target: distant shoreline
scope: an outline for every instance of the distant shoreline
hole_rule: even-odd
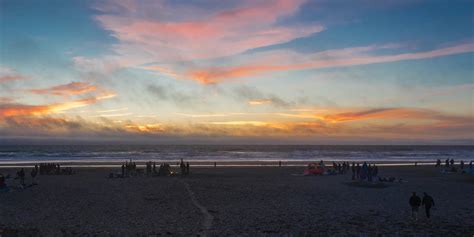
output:
[[[49,161],[26,161],[22,162],[16,161],[0,161],[0,168],[32,167],[36,164],[43,163],[58,163],[64,166],[76,168],[119,168],[124,162],[130,160],[116,161],[103,161],[99,162],[93,161],[82,161],[78,160],[74,161],[54,160]],[[188,160],[184,159],[185,161],[190,163],[194,167],[214,167],[214,161],[217,167],[280,167],[279,160],[263,161],[246,161],[228,160],[224,161],[220,160]],[[368,163],[380,166],[409,166],[422,165],[435,165],[435,162],[423,161],[367,161]],[[317,163],[320,161],[312,160],[281,160],[281,167],[304,167],[311,163]],[[150,160],[156,162],[156,164],[167,163],[174,167],[178,165],[179,160]],[[135,161],[131,160],[136,163],[138,167],[145,167],[145,161]],[[327,167],[332,167],[333,160],[323,160]],[[356,163],[363,163],[363,161],[353,161]],[[334,160],[337,163],[342,163],[342,161]],[[352,161],[348,160],[351,165]]]

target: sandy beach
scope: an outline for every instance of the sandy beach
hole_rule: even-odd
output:
[[[371,188],[351,185],[351,175],[319,176],[299,176],[305,167],[239,167],[191,168],[191,174],[186,177],[158,177],[108,178],[109,172],[119,172],[120,168],[76,168],[76,174],[68,176],[39,176],[37,180],[39,184],[22,190],[0,193],[0,233],[4,236],[207,236],[472,236],[474,232],[474,176],[460,173],[443,174],[433,166],[380,167],[380,176],[390,176],[401,178],[407,182],[388,183],[385,187]],[[418,221],[412,220],[408,199],[414,190],[420,195],[425,191],[434,198],[436,205],[432,211],[432,219],[426,218],[421,207]],[[0,173],[15,175],[16,169],[0,168]],[[28,174],[27,184],[32,183]],[[19,184],[15,179],[11,184]]]

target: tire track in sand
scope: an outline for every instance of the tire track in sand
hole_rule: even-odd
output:
[[[204,218],[202,222],[202,230],[199,231],[200,236],[205,236],[203,237],[209,236],[209,231],[211,230],[214,218],[209,212],[206,207],[200,204],[196,197],[194,193],[191,189],[188,183],[184,181],[182,181],[189,195],[194,206],[198,208],[202,214],[203,214]]]

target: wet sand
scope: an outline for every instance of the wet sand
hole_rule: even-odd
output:
[[[441,174],[437,168],[430,166],[404,167],[382,167],[379,172],[381,176],[393,176],[408,181],[404,183],[390,183],[386,187],[370,188],[350,185],[351,174],[332,176],[295,176],[303,171],[303,167],[238,167],[192,168],[189,177],[161,177],[107,178],[109,172],[119,172],[119,168],[76,168],[77,174],[70,176],[39,176],[37,185],[24,189],[0,194],[0,230],[10,235],[31,236],[212,236],[474,236],[474,175],[460,174]],[[427,220],[421,208],[418,221],[412,221],[408,200],[412,191],[427,192],[435,199],[436,205],[432,212],[432,218]],[[16,170],[0,167],[0,172],[14,174]]]

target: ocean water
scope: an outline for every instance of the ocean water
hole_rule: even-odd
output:
[[[293,146],[270,146],[235,145],[231,146],[225,145],[159,145],[155,146],[119,145],[85,145],[81,146],[69,145],[62,146],[0,146],[0,163],[45,162],[55,161],[64,162],[79,161],[114,162],[132,159],[136,161],[147,161],[151,160],[162,161],[176,161],[182,158],[191,161],[305,161],[333,160],[340,161],[408,162],[415,161],[427,161],[432,162],[439,158],[443,161],[447,158],[466,161],[474,160],[474,146]]]

